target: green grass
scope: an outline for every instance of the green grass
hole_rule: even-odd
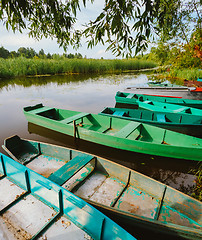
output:
[[[50,74],[52,75],[65,73],[69,74],[80,73],[111,73],[144,69],[157,67],[155,63],[150,61],[130,59],[121,60],[113,59],[115,60],[93,59],[69,59],[65,58],[57,59],[28,59],[21,57],[17,58],[11,59],[4,59],[0,58],[0,78],[7,78],[20,76],[37,75],[43,75]]]
[[[185,69],[172,69],[169,74],[169,76],[179,78],[185,80],[183,79],[190,80],[197,80],[197,78],[202,77],[202,70],[200,70],[196,68],[189,68]]]

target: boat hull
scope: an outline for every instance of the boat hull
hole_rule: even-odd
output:
[[[98,114],[106,116],[115,117],[132,121],[136,121],[152,125],[166,129],[193,136],[201,138],[202,136],[202,116],[186,116],[183,114],[169,113],[165,114],[164,112],[153,112],[145,110],[117,108],[109,108],[107,107],[102,111]]]
[[[118,119],[114,118],[110,118],[103,116],[88,114],[72,111],[64,110],[68,113],[74,114],[70,117],[72,121],[70,123],[64,124],[64,122],[58,122],[53,119],[35,114],[33,108],[29,107],[25,109],[24,113],[28,121],[37,125],[74,137],[75,142],[81,139],[98,144],[114,148],[138,153],[171,158],[182,159],[194,161],[202,161],[201,157],[202,155],[202,140],[200,139],[185,135],[183,135],[168,130],[164,130],[151,126],[154,132],[159,131],[158,135],[155,133],[156,138],[160,138],[161,140],[153,139],[158,142],[137,141],[129,138],[124,138],[126,137],[128,129],[132,134],[136,134],[135,130],[136,130],[138,126],[141,132],[143,127],[147,135],[147,128],[150,132],[150,125],[137,125],[140,124],[131,121],[129,126],[127,120]],[[77,123],[73,119],[80,114],[85,115],[87,119],[82,118],[82,122],[86,120],[86,121],[90,122],[90,125],[83,123]],[[45,114],[49,113],[46,107],[42,107],[40,104],[35,107],[39,111],[45,112]],[[172,139],[178,142],[180,137],[180,146],[176,145],[170,145],[166,143]],[[97,125],[98,121],[104,121],[109,126],[102,129],[102,125]],[[125,126],[118,130],[110,127],[112,124],[116,125],[120,124],[120,125]],[[187,145],[189,140],[190,143],[191,141],[191,145]],[[93,120],[96,124],[91,124]],[[98,128],[103,130],[98,131],[97,127]],[[83,127],[87,125],[87,128]],[[150,141],[150,136],[148,136],[148,137]],[[110,134],[107,132],[110,131]]]
[[[116,102],[118,103],[133,104],[137,104],[137,102],[151,101],[164,103],[169,104],[174,104],[182,106],[186,106],[191,108],[195,108],[202,109],[202,100],[185,99],[181,98],[176,98],[164,97],[152,95],[141,94],[129,93],[121,92],[117,92],[115,98]]]
[[[87,169],[91,169],[88,176],[84,174],[86,170],[81,172],[77,171],[72,177],[77,176],[76,179],[79,178],[76,185],[67,189],[69,190],[89,203],[124,227],[132,234],[139,232],[139,239],[148,239],[147,236],[161,236],[166,239],[196,239],[201,236],[200,225],[196,221],[200,222],[200,211],[201,203],[178,191],[139,173],[102,158],[95,156],[91,156],[89,164],[92,163],[91,168],[88,164],[84,163],[83,168]],[[70,186],[66,177],[67,175],[69,180],[69,172],[78,168],[78,164],[75,165],[74,161],[76,157],[89,156],[88,154],[57,146],[33,141],[21,140],[15,136],[5,140],[4,148],[13,158],[25,164],[29,168],[35,171],[39,170],[41,174],[61,185],[65,188]],[[49,167],[51,161],[55,161],[54,168],[54,170]],[[105,176],[109,177],[101,184],[100,180]],[[71,166],[64,171],[60,171],[68,164]],[[66,165],[55,167],[59,162],[62,162]],[[36,149],[40,149],[40,155],[36,156],[37,152]],[[111,188],[107,187],[106,182],[110,183]],[[105,191],[99,190],[104,186]],[[179,210],[187,216],[181,215]],[[20,151],[16,151],[16,149],[24,149]],[[113,194],[116,188],[117,194]],[[180,221],[180,225],[174,223]],[[41,167],[38,166],[42,160]],[[98,177],[102,172],[102,177]],[[93,179],[93,175],[98,176]],[[182,226],[183,222],[186,226]],[[136,203],[141,205],[134,205]],[[122,190],[118,187],[121,186]],[[76,180],[74,179],[74,185]]]

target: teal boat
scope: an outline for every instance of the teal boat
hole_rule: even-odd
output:
[[[202,137],[202,116],[193,115],[189,115],[177,113],[155,112],[146,110],[136,109],[113,108],[108,107],[107,107],[98,114],[102,115],[120,118],[150,124],[155,126],[160,127],[174,131],[175,131],[198,137]]]
[[[139,231],[139,239],[200,239],[202,236],[202,216],[201,212],[202,206],[201,202],[186,195],[168,186],[135,171],[105,159],[78,151],[45,143],[22,139],[16,136],[5,139],[3,147],[13,159],[23,164],[28,168],[46,177],[94,206],[109,216],[114,219],[128,231],[133,232]],[[83,202],[76,205],[83,209]]]
[[[74,240],[81,239],[96,239],[98,240],[103,239],[107,240],[112,239],[123,239],[134,240],[135,238],[110,219],[86,202],[52,181],[42,176],[23,165],[0,153],[0,236],[1,240],[12,239],[52,239],[70,239]]]
[[[34,106],[24,107],[24,113],[29,123],[30,122],[48,129],[73,137],[75,142],[80,140],[79,139],[94,143],[102,146],[129,151],[141,155],[143,154],[152,159],[155,157],[161,159],[164,157],[185,160],[202,161],[202,139],[186,135],[156,127],[147,124],[99,115],[55,108],[43,106],[42,103]]]
[[[164,103],[169,104],[181,105],[185,107],[195,108],[202,109],[202,100],[198,100],[179,98],[174,98],[166,97],[151,95],[141,94],[129,93],[121,92],[117,92],[115,98],[115,99],[117,103],[132,104],[137,104],[137,102],[141,102],[152,101]],[[202,113],[202,110],[201,111]]]

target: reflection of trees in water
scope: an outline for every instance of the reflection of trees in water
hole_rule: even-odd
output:
[[[36,86],[44,86],[48,84],[49,83],[57,83],[57,85],[68,84],[76,83],[77,84],[83,83],[83,81],[87,81],[94,82],[99,81],[103,83],[110,84],[115,84],[123,82],[127,79],[133,79],[138,78],[138,75],[143,73],[140,71],[137,72],[133,71],[134,72],[128,73],[107,74],[68,74],[54,75],[50,75],[30,77],[19,77],[8,79],[3,79],[5,78],[0,79],[0,91],[3,87],[7,87],[10,86],[15,87],[16,85],[25,87]]]
[[[151,169],[153,170],[151,176],[153,178],[157,180],[182,192],[190,195],[192,194],[195,186],[195,182],[196,176],[195,176],[191,174],[173,171],[169,170],[157,169]]]
[[[6,87],[10,85],[14,87],[16,85],[17,85],[25,87],[29,87],[33,85],[36,86],[41,86],[46,85],[49,83],[56,83],[59,85],[61,85],[65,83],[76,82],[84,81],[88,79],[89,79],[89,75],[77,74],[73,74],[69,75],[59,75],[49,76],[31,77],[23,77],[8,79],[1,79],[0,84],[0,89],[4,87]]]

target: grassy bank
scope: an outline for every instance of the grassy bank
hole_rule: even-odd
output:
[[[202,71],[196,68],[188,68],[186,69],[172,69],[169,74],[169,76],[174,77],[181,78],[179,79],[193,80],[197,80],[197,78],[202,77],[201,74],[202,76]]]
[[[156,64],[154,62],[148,61],[129,59],[125,60],[118,60],[90,59],[69,59],[63,58],[58,60],[52,59],[28,59],[21,57],[17,58],[11,59],[0,59],[0,78],[6,77],[5,78],[21,76],[36,75],[41,75],[52,74],[50,75],[65,73],[69,74],[76,73],[111,73],[143,69],[156,67]]]

